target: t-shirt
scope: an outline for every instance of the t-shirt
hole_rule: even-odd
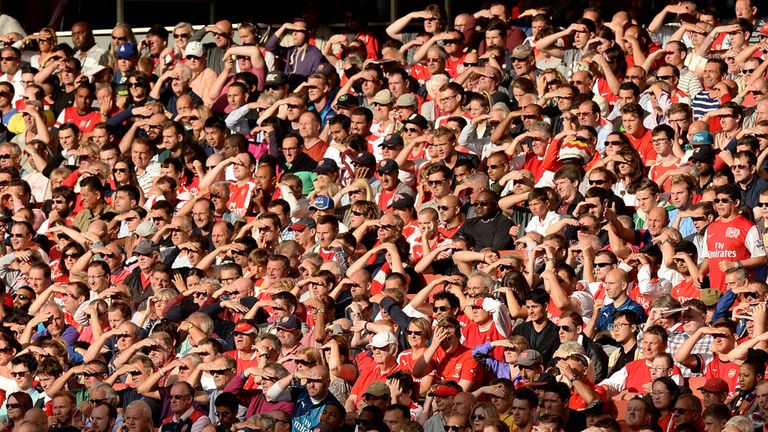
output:
[[[64,109],[59,116],[55,125],[58,127],[65,123],[73,123],[78,126],[78,127],[82,133],[91,132],[98,123],[102,122],[102,118],[100,112],[94,111],[84,115],[79,115],[77,107],[70,107]]]
[[[468,380],[476,383],[482,382],[483,376],[483,370],[473,357],[470,349],[463,345],[459,345],[456,351],[449,355],[440,347],[434,355],[432,361],[435,367],[435,371],[438,382],[451,380],[458,383],[461,380]]]
[[[708,379],[713,378],[720,378],[726,381],[728,384],[730,393],[736,391],[738,384],[738,377],[740,366],[733,362],[721,360],[719,355],[710,353],[699,355],[700,360],[704,363],[703,372],[704,377]]]
[[[256,185],[251,180],[239,186],[236,182],[229,183],[230,197],[227,206],[229,210],[241,217],[245,216],[251,204],[251,198]]]
[[[738,261],[754,257],[764,256],[763,242],[755,225],[743,216],[739,215],[729,222],[724,222],[720,219],[715,221],[707,227],[705,234],[705,245],[704,256],[709,258],[710,286],[725,292],[724,280],[726,275],[719,269],[719,263],[724,260],[733,261]]]

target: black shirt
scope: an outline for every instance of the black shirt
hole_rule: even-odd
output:
[[[498,210],[493,218],[482,218],[478,217],[467,219],[465,223],[459,230],[458,234],[467,234],[474,238],[476,244],[474,249],[479,250],[483,248],[490,247],[499,250],[514,249],[514,242],[509,233],[510,228],[515,225],[513,221]]]

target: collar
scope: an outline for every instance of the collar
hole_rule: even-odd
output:
[[[173,416],[173,421],[176,422],[185,420],[189,418],[192,414],[194,410],[194,406],[192,406],[180,416],[177,416],[175,413]]]

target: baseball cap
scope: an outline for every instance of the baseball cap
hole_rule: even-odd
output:
[[[404,147],[404,141],[400,135],[393,133],[386,135],[379,147],[381,148]]]
[[[368,345],[368,348],[382,348],[387,347],[393,344],[397,345],[397,340],[393,334],[389,332],[384,332],[375,334]]]
[[[514,49],[512,53],[512,57],[518,59],[527,59],[531,57],[532,57],[533,53],[529,48],[521,46],[519,46]]]
[[[524,351],[519,355],[517,363],[519,367],[531,367],[537,364],[543,364],[543,357],[538,351],[529,349]]]
[[[357,98],[349,94],[345,94],[338,97],[336,105],[337,107],[346,109],[355,107],[359,105]]]
[[[187,57],[191,56],[198,57],[202,57],[204,53],[204,48],[202,43],[198,41],[193,41],[188,43],[185,49],[185,56]]]
[[[386,174],[394,172],[399,170],[399,165],[395,160],[389,159],[384,160],[380,161],[377,168],[377,172],[380,174]]]
[[[301,329],[301,322],[297,316],[291,315],[281,316],[277,323],[276,328],[288,331],[293,331]]]
[[[413,113],[408,118],[403,121],[403,124],[413,124],[425,131],[428,127],[428,122],[426,118],[419,114]]]
[[[405,194],[396,194],[393,200],[389,207],[392,208],[404,210],[414,208],[415,204],[415,200],[412,196]]]
[[[315,228],[316,224],[315,220],[309,217],[304,217],[299,219],[296,223],[294,223],[288,227],[290,230],[297,231],[302,231],[307,228]]]
[[[722,295],[722,293],[720,290],[712,288],[706,288],[699,291],[700,296],[700,300],[708,307],[714,306],[718,303],[719,299]]]
[[[480,75],[492,78],[498,80],[501,78],[501,74],[499,70],[493,67],[489,66],[485,66],[478,69],[476,73]],[[519,57],[522,59],[528,57]]]
[[[234,329],[234,333],[252,334],[256,334],[257,333],[257,329],[252,325],[246,322],[241,322],[236,325]]]
[[[394,97],[389,89],[384,89],[377,92],[373,100],[373,103],[376,104],[388,105],[394,103]]]
[[[159,250],[157,246],[154,245],[151,241],[146,239],[142,239],[134,249],[133,252],[134,255],[145,255],[143,256],[149,255]]]
[[[721,378],[715,377],[707,380],[703,386],[702,386],[697,390],[702,390],[711,393],[724,393],[729,391],[729,387],[727,382]]]
[[[708,145],[703,145],[703,146],[696,148],[693,152],[689,158],[689,160],[698,161],[713,161],[716,157],[713,147]]]
[[[312,204],[309,208],[311,210],[326,210],[334,208],[334,201],[329,196],[325,195],[319,195],[315,197],[315,198]]]
[[[369,152],[365,151],[360,153],[354,158],[353,162],[358,165],[367,166],[373,165],[376,163],[375,156]]]
[[[714,145],[714,139],[711,133],[707,131],[700,131],[695,133],[694,133],[691,140],[691,144],[696,145]]]
[[[391,396],[391,392],[389,387],[385,383],[381,381],[373,381],[367,388],[363,395],[371,395],[375,397]]]
[[[116,53],[116,57],[120,59],[126,59],[138,56],[138,52],[135,43],[129,42],[120,45]]]
[[[398,107],[411,107],[418,106],[418,101],[415,95],[411,93],[405,93],[398,97],[395,106]]]
[[[327,158],[323,158],[316,167],[313,172],[317,174],[325,174],[329,173],[338,172],[339,168],[337,164],[333,159]]]
[[[429,392],[429,396],[444,397],[455,396],[460,391],[453,387],[443,384],[439,384],[433,391]]]
[[[279,86],[287,83],[287,75],[280,71],[274,71],[276,72],[271,72],[266,75],[265,80],[265,87],[274,86]]]

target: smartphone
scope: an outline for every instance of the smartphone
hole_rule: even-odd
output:
[[[167,65],[171,64],[173,60],[173,55],[172,57],[170,53],[168,54],[166,54],[164,58],[165,64]]]

